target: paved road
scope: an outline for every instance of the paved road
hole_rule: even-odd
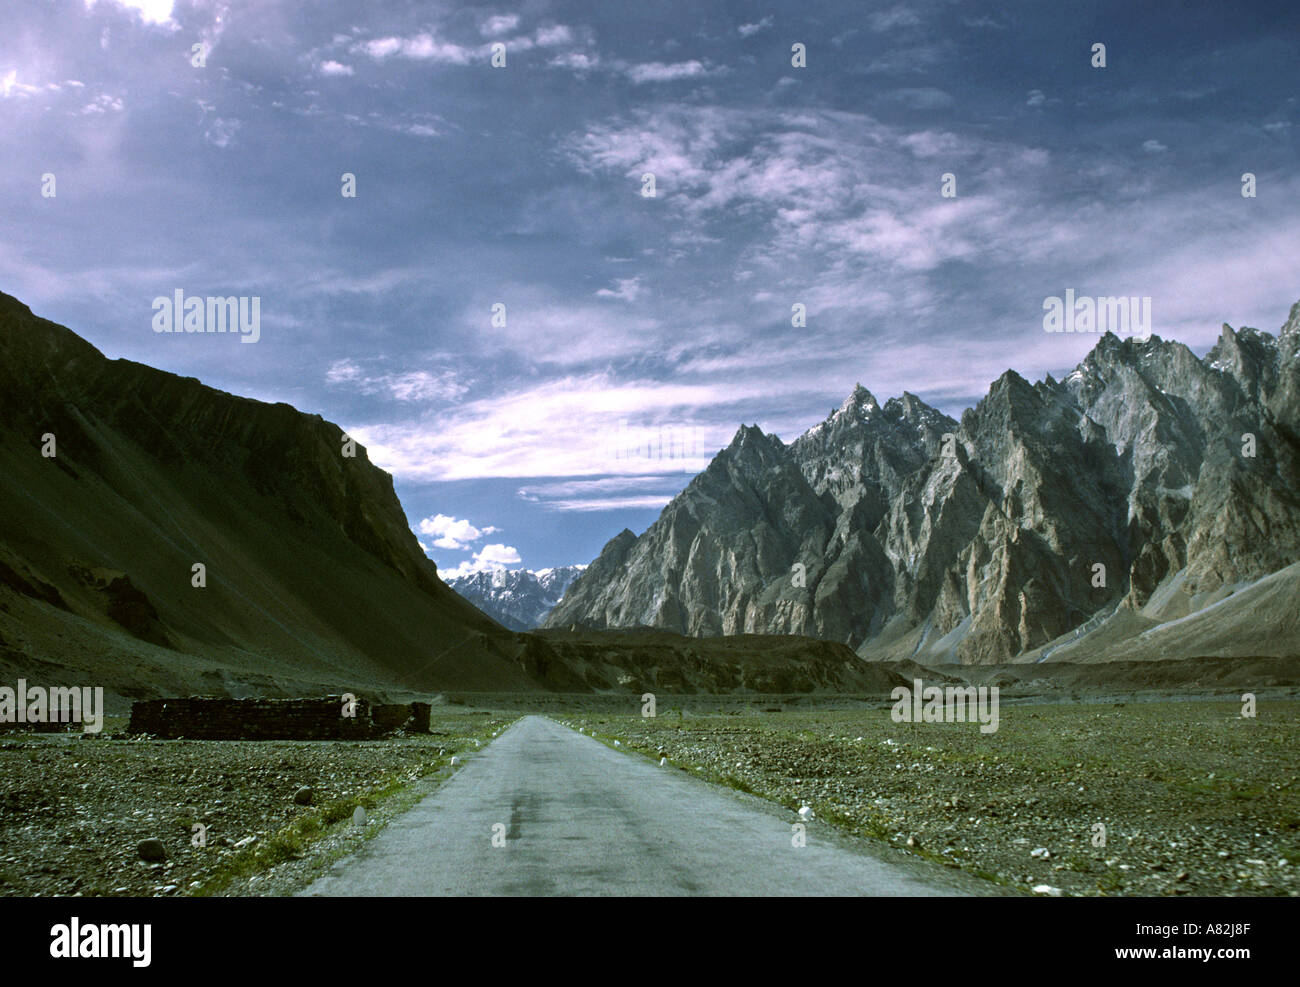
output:
[[[886,860],[832,834],[815,821],[808,828],[808,846],[792,847],[792,812],[718,787],[642,757],[621,752],[548,719],[531,715],[516,722],[433,793],[302,892],[311,895],[951,895],[972,887],[941,867],[903,858]],[[504,846],[492,845],[495,824],[505,837]]]

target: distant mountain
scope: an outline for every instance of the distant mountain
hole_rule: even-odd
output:
[[[348,458],[338,426],[290,407],[242,398],[128,360],[110,360],[72,331],[37,317],[13,297],[0,293],[0,681],[12,686],[18,676],[50,685],[102,686],[121,697],[196,693],[274,695],[372,690],[539,688],[520,664],[515,638],[444,585],[409,528],[389,475],[371,464],[362,445]],[[195,563],[206,566],[206,586],[193,586]]]
[[[560,601],[568,587],[587,566],[571,565],[537,570],[504,570],[486,571],[446,579],[447,585],[505,627],[518,631],[530,630],[539,626],[544,618]]]
[[[1296,614],[1278,602],[1296,587],[1300,553],[1300,302],[1278,335],[1224,325],[1217,345],[1202,360],[1177,341],[1106,336],[1065,380],[1029,383],[1009,370],[958,423],[907,393],[882,405],[860,385],[836,412],[788,445],[754,427],[744,427],[639,538],[626,530],[610,541],[543,624],[555,628],[658,627],[686,634],[803,634],[844,642],[864,657],[962,663],[1213,655],[1300,655]],[[1207,631],[1215,620],[1227,620],[1232,636]]]

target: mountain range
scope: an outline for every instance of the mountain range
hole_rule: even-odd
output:
[[[587,566],[583,565],[570,565],[536,570],[487,570],[445,579],[447,585],[503,626],[516,631],[526,631],[538,627],[547,614],[557,606],[568,587]]]
[[[544,627],[582,629],[654,627],[689,635],[799,634],[842,642],[866,658],[968,664],[1206,656],[1296,656],[1300,648],[1300,307],[1297,302],[1278,334],[1223,326],[1219,340],[1203,359],[1176,341],[1106,335],[1067,377],[1030,383],[1009,369],[958,422],[909,393],[881,404],[861,385],[831,415],[788,444],[752,425],[743,428],[640,537],[625,529],[610,541],[545,620]]]
[[[265,696],[340,694],[427,698],[430,692],[797,690],[832,691],[887,687],[890,676],[861,662],[841,643],[782,637],[708,643],[672,634],[519,633],[504,627],[447,586],[421,549],[387,475],[335,424],[287,406],[240,397],[128,360],[110,359],[71,330],[34,315],[23,302],[0,292],[0,683],[103,687],[110,708],[121,710],[128,699],[178,695]],[[546,604],[559,597],[573,570],[531,573]],[[533,620],[544,603],[518,597],[520,613]]]

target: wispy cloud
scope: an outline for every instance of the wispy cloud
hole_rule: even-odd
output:
[[[332,363],[324,376],[328,384],[352,386],[365,394],[385,394],[398,402],[455,401],[469,389],[452,370],[431,371],[414,370],[373,374],[367,373],[353,360],[345,359]]]
[[[386,36],[358,43],[353,49],[354,53],[363,54],[380,61],[395,57],[414,60],[431,61],[457,65],[467,65],[475,55],[475,49],[446,41],[427,31],[409,36]]]
[[[626,67],[626,73],[629,79],[638,84],[668,82],[701,77],[718,73],[721,69],[711,69],[699,60],[691,60],[673,63],[652,62],[633,64]]]
[[[1277,24],[1242,23],[1225,35],[1189,19],[1174,45],[1156,38],[1118,75],[1061,71],[1059,51],[1034,39],[1088,35],[1100,17],[1114,36],[1146,36],[1139,4],[1028,5],[983,16],[940,0],[806,7],[782,0],[745,15],[624,13],[608,5],[368,5],[75,2],[10,5],[0,37],[0,285],[105,350],[243,393],[284,401],[347,424],[389,470],[412,517],[492,518],[512,540],[468,563],[506,565],[505,556],[575,562],[626,518],[640,520],[748,422],[793,439],[861,380],[883,399],[905,388],[957,414],[1009,366],[1030,377],[1069,369],[1093,341],[1041,333],[1042,298],[1064,292],[1152,295],[1157,333],[1208,347],[1223,320],[1272,328],[1294,300],[1300,182],[1293,169],[1296,110]],[[147,326],[151,298],[175,290],[261,296],[265,332],[259,347],[223,348],[201,339],[159,339]],[[788,65],[792,40],[810,45],[806,71]],[[993,42],[1018,54],[982,73]],[[1237,176],[1256,174],[1259,197],[1242,198]],[[58,197],[42,197],[37,179],[57,174]],[[491,68],[492,44],[506,45],[508,68]],[[356,198],[339,195],[342,173],[356,175]],[[190,63],[192,43],[208,45],[206,66]],[[655,174],[656,196],[641,195],[644,173]],[[956,198],[939,194],[943,175],[954,177]],[[496,302],[509,310],[504,326],[489,318]]]
[[[519,26],[520,18],[518,14],[491,15],[480,26],[481,33],[488,37],[496,37],[513,31]]]
[[[106,6],[116,6],[137,13],[145,23],[159,25],[171,24],[174,7],[174,0],[85,0],[85,5],[88,11],[95,8],[98,2]]]

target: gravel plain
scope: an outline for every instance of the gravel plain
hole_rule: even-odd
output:
[[[0,733],[0,894],[17,896],[76,895],[166,896],[192,894],[286,894],[324,858],[347,851],[378,830],[416,789],[427,788],[451,770],[450,758],[476,750],[515,717],[434,712],[433,734],[361,742],[261,741],[168,741],[79,734]],[[160,841],[165,860],[141,860],[140,844],[148,840]],[[359,805],[367,812],[367,825],[354,827],[351,816]]]
[[[1018,890],[1055,895],[1295,895],[1300,893],[1300,704],[1292,700],[1261,701],[1256,719],[1242,718],[1240,702],[1133,702],[1002,706],[1000,730],[983,735],[975,724],[893,723],[887,708],[679,715],[662,696],[655,717],[583,715],[562,720],[618,746],[796,809],[808,805],[817,822],[890,843]]]

